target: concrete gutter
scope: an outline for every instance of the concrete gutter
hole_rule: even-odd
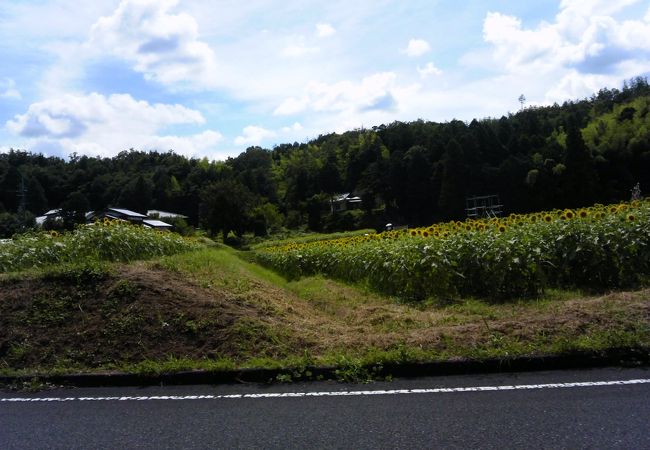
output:
[[[464,359],[430,362],[396,363],[376,364],[359,368],[359,373],[367,374],[368,378],[439,376],[449,375],[572,369],[619,366],[650,366],[650,348],[615,348],[597,352],[575,352],[563,355],[529,356],[497,359],[475,360]],[[309,367],[276,369],[248,368],[220,371],[195,370],[163,374],[138,374],[118,372],[90,373],[81,373],[61,375],[31,376],[0,376],[0,385],[19,385],[32,382],[56,385],[83,387],[177,385],[216,384],[249,382],[260,383],[276,382],[283,376],[290,376],[292,380],[339,380],[346,368],[334,366],[307,366]]]

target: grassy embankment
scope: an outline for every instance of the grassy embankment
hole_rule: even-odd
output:
[[[0,375],[36,375],[117,370],[140,373],[162,373],[193,369],[223,370],[250,367],[293,369],[283,379],[304,374],[305,368],[312,365],[337,365],[342,379],[369,377],[373,368],[389,363],[467,359],[506,358],[516,356],[566,354],[579,350],[600,350],[617,347],[650,348],[650,289],[587,296],[575,291],[548,290],[541,298],[491,305],[475,299],[458,300],[445,306],[424,302],[409,305],[364,289],[314,275],[290,282],[273,272],[245,260],[228,247],[214,247],[140,262],[122,263],[98,263],[34,269],[0,275]]]

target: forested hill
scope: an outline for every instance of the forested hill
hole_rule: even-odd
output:
[[[307,143],[281,144],[270,150],[254,147],[224,162],[212,162],[205,159],[189,159],[170,152],[124,151],[112,159],[72,155],[68,160],[15,150],[0,155],[0,228],[0,234],[10,234],[7,223],[29,222],[30,217],[61,206],[70,210],[100,209],[109,205],[141,211],[157,209],[181,213],[215,232],[224,228],[238,231],[253,230],[261,234],[272,228],[304,226],[329,230],[358,226],[374,226],[386,221],[414,225],[464,217],[466,195],[498,194],[506,213],[579,206],[629,199],[632,187],[639,181],[642,189],[650,189],[650,87],[646,78],[635,78],[619,89],[603,89],[588,99],[545,107],[525,107],[517,113],[498,118],[440,123],[419,120],[411,123],[396,122],[378,127],[321,136]],[[363,210],[331,216],[328,204],[332,195],[351,191],[363,199]]]

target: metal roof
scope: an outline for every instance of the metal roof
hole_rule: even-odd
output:
[[[108,211],[112,211],[117,212],[123,215],[126,215],[131,217],[146,218],[147,216],[127,209],[115,208],[110,207],[112,208],[107,208]]]
[[[183,218],[187,218],[187,216],[180,214],[166,211],[156,210],[148,210],[147,212],[147,216],[156,215],[161,218],[174,218],[178,217]]]
[[[160,220],[146,219],[144,221],[143,219],[143,224],[152,227],[159,228],[163,227],[166,228],[170,228],[173,226]]]

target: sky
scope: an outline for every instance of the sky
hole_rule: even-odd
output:
[[[532,1],[498,0],[245,0],[0,0],[0,153],[12,148],[66,158],[72,154],[109,157],[127,149],[169,151],[192,157],[222,160],[237,155],[252,145],[270,148],[280,143],[305,142],[324,134],[418,119],[440,122],[502,116],[518,111],[520,94],[526,96],[525,106],[545,105],[588,97],[602,88],[620,88],[624,80],[650,74],[650,0],[536,0]]]

